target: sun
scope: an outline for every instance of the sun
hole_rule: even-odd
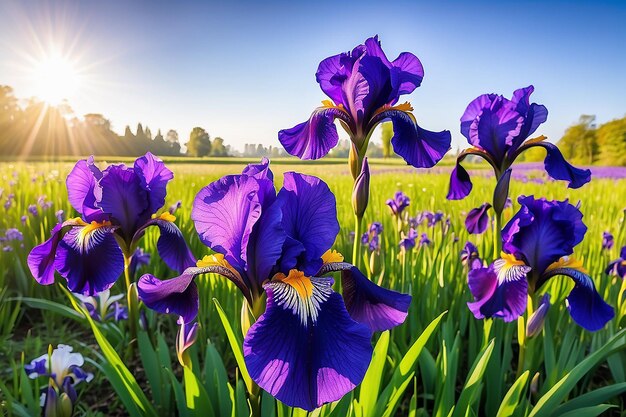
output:
[[[52,53],[44,56],[34,64],[33,72],[34,92],[37,97],[51,105],[58,105],[64,100],[72,101],[80,89],[81,77],[72,61],[68,58],[56,53]]]

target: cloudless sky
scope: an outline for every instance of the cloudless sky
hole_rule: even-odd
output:
[[[278,145],[277,132],[307,119],[312,111],[325,97],[314,79],[319,60],[350,49],[377,33],[390,60],[405,50],[417,54],[425,67],[425,77],[421,87],[408,97],[420,125],[431,130],[450,129],[454,137],[453,147],[468,146],[459,132],[459,119],[469,101],[483,93],[495,92],[509,97],[515,88],[535,85],[534,101],[548,106],[548,122],[537,131],[556,141],[581,114],[595,114],[599,123],[626,115],[626,1],[567,1],[375,2],[323,1],[301,2],[100,1],[92,0],[58,1],[0,0],[0,83],[14,87],[17,98],[36,96],[31,79],[24,75],[34,59],[53,46],[70,56],[82,73],[83,83],[70,103],[78,115],[97,111],[111,120],[114,130],[121,134],[128,123],[134,129],[138,121],[153,131],[177,129],[184,144],[192,127],[203,126],[212,137],[219,136],[239,150],[245,142]]]

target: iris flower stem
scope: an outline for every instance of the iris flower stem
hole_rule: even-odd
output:
[[[353,248],[352,261],[353,265],[360,269],[361,266],[361,239],[362,229],[363,217],[355,214],[355,231]]]
[[[502,212],[496,212],[495,217],[496,222],[495,226],[494,241],[494,249],[493,260],[498,259],[502,250]]]
[[[130,266],[132,255],[124,254],[124,273],[127,292],[128,316],[129,330],[131,339],[128,348],[127,355],[131,358],[134,356],[135,346],[137,338],[138,306],[138,302],[136,289],[132,284],[130,273]]]

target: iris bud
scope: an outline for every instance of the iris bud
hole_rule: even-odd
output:
[[[493,206],[494,210],[497,214],[502,213],[507,202],[509,191],[510,180],[512,169],[508,168],[502,175],[498,181],[494,191],[493,202]]]
[[[185,323],[181,316],[178,321],[179,325],[180,325],[176,341],[176,346],[177,356],[180,364],[185,367],[191,367],[191,361],[186,350],[194,344],[197,338],[198,323]]]
[[[533,313],[529,319],[527,324],[526,333],[526,337],[529,338],[533,337],[539,333],[543,328],[546,316],[550,307],[550,294],[546,293],[542,298],[539,306]]]
[[[369,193],[370,173],[367,158],[366,156],[363,160],[361,171],[355,181],[352,196],[352,204],[354,212],[358,218],[362,218],[369,202]]]
[[[382,263],[383,263],[381,251],[379,250],[375,250],[371,252],[369,261],[369,265],[372,276],[376,276],[380,274],[382,269]]]
[[[57,411],[57,417],[71,417],[73,410],[73,405],[71,400],[69,396],[65,393],[61,393],[58,398]]]
[[[56,417],[57,415],[58,396],[57,392],[53,386],[54,382],[51,380],[46,393],[44,408],[44,417]]]

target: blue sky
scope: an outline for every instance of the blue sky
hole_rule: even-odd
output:
[[[378,33],[388,57],[393,58],[407,50],[417,55],[426,69],[422,86],[406,98],[412,102],[419,124],[430,130],[451,129],[455,146],[467,146],[459,131],[459,119],[469,101],[483,93],[493,92],[510,96],[514,89],[532,84],[536,87],[534,100],[549,108],[549,119],[539,131],[554,141],[582,114],[595,114],[599,123],[626,115],[626,2],[591,1],[533,2],[297,2],[91,1],[59,1],[3,0],[0,4],[0,83],[13,86],[18,97],[37,95],[31,79],[24,75],[38,54],[54,45],[73,59],[84,80],[70,103],[77,113],[100,112],[110,119],[116,132],[140,121],[154,131],[175,128],[185,143],[192,126],[200,126],[239,149],[247,142],[278,145],[277,131],[305,120],[324,97],[313,76],[321,59],[349,49]]]

